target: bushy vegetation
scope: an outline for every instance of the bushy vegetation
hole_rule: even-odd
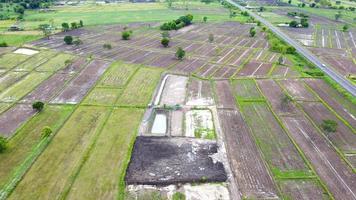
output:
[[[184,194],[180,192],[175,192],[172,197],[173,200],[185,200],[186,198],[185,194]]]
[[[167,30],[165,31],[172,30],[177,30],[184,27],[189,25],[191,24],[193,19],[193,15],[189,14],[187,14],[187,15],[179,17],[178,19],[168,22],[165,23],[160,26],[161,31],[162,30]]]
[[[162,37],[161,43],[163,46],[164,47],[168,47],[169,45],[170,40],[168,38],[164,37],[163,39]]]
[[[125,30],[121,33],[123,34],[121,35],[123,40],[129,40],[130,39],[133,32],[131,31],[133,30]]]
[[[185,56],[185,51],[180,47],[178,47],[178,48],[175,55],[177,59],[182,60]]]
[[[51,128],[47,126],[43,128],[41,132],[41,136],[42,138],[46,138],[50,136],[53,132]]]
[[[336,132],[337,128],[337,124],[338,125],[336,121],[327,119],[328,120],[323,120],[322,125],[321,123],[321,128],[325,131],[330,133],[332,132]]]
[[[4,152],[7,148],[7,142],[6,138],[5,138],[1,136],[0,137],[0,153]]]
[[[73,37],[71,36],[65,36],[63,40],[64,40],[65,44],[69,45],[73,44]]]
[[[267,37],[266,35],[268,41],[270,45],[270,50],[276,52],[284,54],[294,54],[296,53],[296,49],[293,47],[287,44],[283,41],[274,35],[272,32],[268,31]]]
[[[38,101],[34,103],[33,102],[32,107],[33,109],[39,112],[43,110],[44,106],[44,103],[40,101]]]

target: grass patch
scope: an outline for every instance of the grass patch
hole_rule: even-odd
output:
[[[8,46],[20,46],[24,44],[38,39],[44,37],[41,35],[34,35],[16,34],[0,34],[0,43],[6,42]]]
[[[42,51],[37,54],[36,54],[24,62],[19,65],[14,69],[17,71],[30,71],[34,69],[47,61],[52,58],[56,55],[56,52],[52,51]]]
[[[43,127],[48,126],[52,129],[54,133],[58,130],[71,113],[73,110],[73,106],[47,106],[43,111],[38,114],[27,123],[19,130],[17,131],[16,135],[9,140],[9,147],[4,153],[0,154],[0,159],[7,162],[0,162],[0,188],[4,188],[5,183],[10,183],[15,179],[20,178],[26,172],[28,168],[21,166],[27,166],[28,161],[30,165],[34,161],[35,157],[32,159],[26,159],[33,154],[37,155],[38,151],[43,150],[37,146],[41,141],[41,131]]]
[[[137,128],[144,110],[139,109],[114,109],[111,115],[107,121],[94,146],[87,160],[76,178],[72,188],[76,190],[71,190],[68,195],[68,199],[117,199],[119,191],[125,188],[119,188],[119,184],[118,180],[124,185],[124,179],[121,177],[126,168],[125,164],[130,158],[129,150],[131,149],[132,142],[136,135]],[[95,190],[95,193],[87,193],[91,190]]]
[[[79,107],[71,116],[68,120],[55,136],[52,141],[26,174],[22,180],[17,186],[14,191],[10,196],[9,199],[38,199],[41,197],[46,197],[50,199],[56,199],[60,195],[70,176],[73,172],[86,149],[91,142],[95,134],[100,128],[103,125],[105,117],[108,113],[108,109],[96,107]]]
[[[71,61],[76,57],[74,56],[69,54],[65,54],[61,53],[52,58],[47,62],[37,68],[36,71],[53,71],[53,72],[63,68],[68,64],[65,62],[69,62]]]
[[[21,54],[9,53],[7,54],[3,54],[5,55],[0,56],[0,66],[2,66],[2,68],[10,69],[14,67],[23,62],[31,56]]]
[[[232,85],[234,89],[234,92],[237,98],[240,99],[247,99],[251,100],[256,99],[263,99],[262,95],[259,92],[256,85],[255,81],[251,79],[242,79],[240,80],[234,80],[232,81]]]
[[[122,89],[104,88],[97,88],[97,87],[93,89],[85,99],[83,102],[83,104],[96,105],[113,105],[122,91]]]
[[[112,87],[119,88],[124,87],[127,82],[134,73],[138,68],[138,65],[133,65],[127,64],[120,62],[116,62],[111,65],[109,69],[104,75],[101,79],[97,86],[102,87]]]
[[[117,104],[122,105],[123,105],[146,106],[149,102],[151,98],[153,92],[160,78],[161,73],[163,69],[151,68],[140,68],[137,72],[132,78],[125,89],[124,89],[123,93],[118,100]]]

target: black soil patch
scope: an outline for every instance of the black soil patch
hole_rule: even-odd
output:
[[[217,145],[215,141],[191,138],[176,137],[172,138],[166,137],[147,137],[139,136],[136,140],[132,154],[131,160],[125,178],[127,184],[163,185],[177,184],[178,183],[221,182],[226,181],[227,177],[222,163],[214,160],[210,157],[217,152]]]

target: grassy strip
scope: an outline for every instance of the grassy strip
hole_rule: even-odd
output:
[[[270,103],[266,100],[268,106],[272,113],[275,117],[280,125],[285,131],[289,138],[296,148],[306,164],[313,173],[314,174],[315,174],[318,181],[322,187],[327,193],[330,198],[330,199],[334,200],[334,198],[332,194],[328,189],[326,185],[320,178],[317,174],[315,170],[308,159],[306,157],[303,151],[302,150],[293,138],[286,127],[284,126],[283,122],[279,119],[278,115],[274,112]],[[263,94],[263,93],[257,83],[257,87],[260,92],[264,97],[266,99],[267,99]]]
[[[326,83],[328,83],[331,87],[335,89],[340,93],[347,99],[354,104],[356,104],[356,98],[342,87],[332,79],[330,77],[326,76],[322,79],[324,79]]]

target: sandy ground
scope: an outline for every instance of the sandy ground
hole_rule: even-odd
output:
[[[189,110],[185,115],[186,118],[185,123],[185,136],[190,137],[195,137],[195,132],[200,131],[201,133],[201,138],[205,138],[207,136],[208,132],[209,131],[213,131],[214,127],[212,117],[211,111],[209,110]]]
[[[186,89],[188,78],[184,76],[169,75],[165,85],[163,91],[161,98],[160,105],[173,105],[180,104],[180,105],[184,104]]]
[[[40,52],[35,50],[24,48],[20,48],[16,50],[15,49],[14,53],[19,54],[29,55],[33,55],[38,53]]]

